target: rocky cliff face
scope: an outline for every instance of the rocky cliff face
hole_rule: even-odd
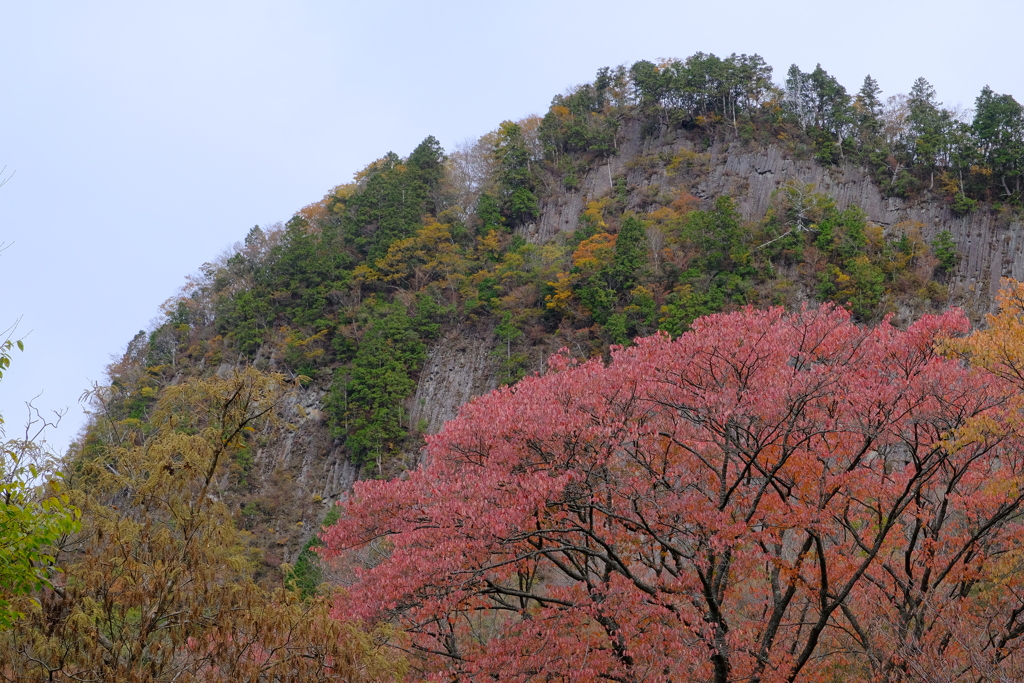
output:
[[[493,331],[488,328],[468,327],[450,331],[430,349],[428,358],[421,372],[410,410],[412,424],[425,433],[437,433],[444,423],[457,415],[459,407],[474,397],[489,392],[497,387],[497,364],[492,352],[495,346]]]
[[[275,520],[268,533],[262,531],[267,526],[256,519],[252,520],[264,536],[254,540],[264,552],[264,564],[275,566],[283,562],[294,563],[300,548],[316,530],[331,504],[344,498],[360,476],[374,476],[373,470],[364,471],[352,464],[341,442],[331,437],[324,410],[325,392],[312,385],[298,391],[288,399],[283,412],[289,428],[266,433],[254,456],[251,473],[254,481],[260,482],[258,495],[239,500],[244,524],[247,516],[258,515]],[[445,422],[453,418],[464,403],[497,387],[498,362],[493,352],[495,345],[493,331],[488,325],[451,329],[431,347],[420,374],[416,391],[406,407],[409,431],[429,434],[438,432]],[[406,467],[415,465],[420,453],[406,453]]]
[[[737,198],[740,211],[746,219],[755,220],[765,215],[772,193],[782,184],[791,180],[814,184],[818,190],[832,196],[841,209],[854,204],[864,209],[870,220],[886,228],[902,222],[921,223],[924,238],[931,241],[941,230],[948,230],[954,237],[963,256],[951,282],[949,303],[962,306],[975,318],[988,311],[1003,277],[1021,278],[1024,274],[1024,224],[984,210],[958,217],[939,201],[913,201],[884,197],[862,168],[848,164],[828,169],[809,161],[799,161],[785,158],[777,146],[754,152],[743,150],[740,145],[714,147],[710,150],[712,171],[698,188],[701,197],[728,194]]]
[[[669,158],[682,152],[700,156],[699,171],[688,190],[708,204],[715,198],[726,194],[736,200],[738,210],[746,220],[755,221],[765,217],[774,192],[789,180],[814,185],[818,191],[830,195],[841,209],[855,204],[865,210],[870,220],[886,229],[903,222],[921,223],[924,238],[931,241],[942,229],[952,233],[963,257],[950,282],[950,304],[962,306],[977,321],[990,310],[1002,277],[1024,278],[1024,224],[1011,216],[983,210],[959,217],[937,199],[912,201],[884,196],[863,168],[850,164],[828,167],[788,156],[780,145],[762,146],[738,142],[712,144],[708,149],[696,144],[683,131],[672,131],[654,139],[643,137],[638,122],[628,122],[620,134],[619,154],[589,171],[576,190],[543,202],[540,220],[524,229],[527,239],[540,243],[553,239],[561,232],[574,230],[587,201],[611,192],[615,175],[624,174],[631,190],[631,207],[643,211],[645,198],[678,183],[654,157]]]
[[[296,392],[287,399],[282,414],[287,423],[285,427],[266,432],[260,437],[245,479],[256,483],[253,489],[242,493],[238,501],[241,525],[255,532],[254,544],[264,552],[264,565],[275,568],[284,562],[294,563],[301,547],[318,529],[331,504],[349,492],[360,473],[360,469],[352,464],[342,445],[332,437],[323,412],[324,390],[308,387]]]

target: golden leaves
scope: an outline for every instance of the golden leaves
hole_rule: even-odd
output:
[[[987,316],[987,329],[976,331],[966,338],[945,340],[941,349],[948,354],[962,357],[976,367],[982,368],[1024,389],[1024,283],[1008,278],[1002,280],[1003,286],[996,298],[998,312]]]
[[[413,236],[393,242],[384,257],[376,261],[374,271],[361,266],[357,267],[358,275],[368,281],[374,279],[374,274],[383,282],[391,284],[402,284],[416,291],[435,281],[443,281],[452,275],[465,269],[465,260],[453,238],[450,225],[438,222],[429,217]]]

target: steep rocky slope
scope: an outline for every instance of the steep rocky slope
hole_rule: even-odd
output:
[[[649,208],[650,198],[679,184],[679,179],[665,170],[665,162],[683,151],[702,156],[700,167],[682,182],[707,207],[718,196],[731,196],[744,220],[753,223],[764,219],[776,191],[789,181],[811,184],[834,199],[838,207],[861,206],[871,222],[887,228],[909,221],[919,223],[925,239],[932,240],[943,229],[953,234],[962,257],[949,280],[948,304],[963,306],[976,321],[989,311],[1001,277],[1024,278],[1024,243],[1020,218],[984,210],[959,217],[936,198],[908,199],[885,197],[865,170],[849,162],[828,168],[808,159],[793,158],[781,145],[760,146],[736,141],[719,141],[703,149],[688,135],[667,131],[655,139],[642,137],[639,123],[631,122],[622,133],[618,154],[589,168],[576,190],[553,193],[542,198],[538,220],[519,227],[516,232],[535,244],[554,243],[575,231],[587,203],[616,190],[608,178],[625,177],[629,190],[628,208],[641,212]],[[269,437],[255,452],[255,471],[262,484],[253,494],[260,499],[270,498],[280,503],[266,513],[267,525],[253,524],[254,528],[273,530],[260,544],[268,549],[267,563],[294,562],[301,544],[308,539],[331,502],[343,497],[358,477],[373,473],[352,464],[342,440],[332,437],[326,421],[324,388],[314,384],[299,392],[289,415],[295,430]],[[500,344],[491,321],[450,325],[430,345],[413,393],[405,407],[410,427],[426,434],[437,432],[465,401],[499,386]],[[531,347],[529,372],[542,370],[545,358],[566,340],[555,335]],[[415,450],[405,453],[406,466],[412,466],[418,456]]]
[[[962,257],[950,279],[950,305],[961,305],[977,321],[990,310],[1002,277],[1024,278],[1024,224],[1017,212],[981,210],[958,216],[938,197],[928,196],[911,199],[886,196],[864,167],[848,162],[828,167],[809,159],[794,158],[781,144],[754,145],[738,141],[717,141],[708,147],[684,131],[663,129],[657,137],[644,137],[640,121],[630,121],[622,130],[618,154],[588,171],[578,190],[559,194],[542,202],[540,220],[523,228],[525,237],[540,244],[575,229],[587,200],[613,192],[612,178],[624,174],[631,189],[630,208],[645,210],[645,197],[672,184],[659,157],[673,157],[682,150],[707,156],[703,163],[706,172],[697,174],[688,185],[692,194],[706,201],[725,195],[731,196],[744,220],[755,222],[765,218],[774,193],[788,181],[807,183],[833,198],[841,210],[854,205],[863,209],[871,221],[886,228],[905,222],[921,223],[924,237],[930,241],[944,229],[952,234]],[[644,159],[655,159],[653,168],[636,163]]]

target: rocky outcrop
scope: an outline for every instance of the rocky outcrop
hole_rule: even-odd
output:
[[[862,168],[847,164],[834,167],[823,167],[811,161],[787,159],[776,145],[756,152],[743,150],[740,144],[711,148],[711,171],[698,188],[706,197],[727,194],[736,198],[739,210],[747,220],[759,220],[768,210],[772,194],[784,183],[792,180],[815,185],[817,190],[833,197],[840,208],[856,205],[864,209],[870,220],[888,229],[905,222],[919,223],[925,239],[932,240],[941,230],[949,230],[958,245],[962,258],[958,268],[951,279],[951,303],[960,304],[975,314],[989,309],[1003,277],[1021,278],[1024,274],[1024,228],[1021,222],[987,210],[980,210],[966,216],[957,216],[941,201],[933,199],[913,201],[883,196],[878,187]]]
[[[459,407],[474,397],[488,392],[497,387],[498,365],[492,353],[495,344],[492,329],[467,328],[453,330],[432,346],[421,373],[410,411],[412,424],[426,433],[437,433],[444,423],[457,415]]]
[[[264,552],[264,563],[270,566],[294,561],[302,545],[318,528],[330,505],[349,494],[356,479],[376,473],[352,463],[342,441],[332,436],[324,409],[326,391],[313,384],[297,390],[286,398],[281,414],[287,424],[268,429],[253,440],[259,444],[238,480],[255,482],[252,494],[233,493],[233,501],[242,511],[242,523],[255,533],[254,544]],[[436,433],[448,419],[455,417],[462,404],[497,387],[499,361],[492,353],[495,341],[492,328],[482,325],[450,330],[432,345],[420,374],[416,393],[406,406],[410,432]],[[408,453],[406,466],[414,465],[419,453]]]
[[[706,170],[696,178],[688,178],[690,192],[708,204],[719,196],[729,195],[736,201],[738,210],[747,221],[758,221],[766,215],[774,192],[790,180],[814,185],[818,191],[832,196],[841,209],[855,204],[865,210],[870,220],[888,229],[905,222],[920,223],[923,237],[929,241],[945,229],[953,235],[963,258],[950,280],[950,303],[964,307],[976,320],[990,310],[1002,277],[1024,278],[1024,225],[1018,218],[983,209],[962,217],[955,214],[937,197],[914,200],[886,197],[864,169],[849,163],[826,168],[810,159],[793,158],[779,145],[760,146],[737,141],[717,143],[705,148],[682,131],[665,131],[657,138],[643,138],[637,122],[626,122],[620,135],[619,154],[594,166],[583,178],[578,191],[564,193],[542,202],[540,219],[522,231],[528,240],[540,243],[556,238],[559,233],[575,230],[587,199],[599,198],[613,190],[613,176],[625,175],[632,194],[628,203],[642,212],[646,199],[680,183],[665,172],[664,160],[684,151],[708,155]],[[641,163],[646,156],[652,163]]]

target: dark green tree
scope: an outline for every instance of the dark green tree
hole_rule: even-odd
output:
[[[747,232],[742,229],[741,218],[731,198],[724,196],[716,199],[714,207],[711,211],[696,211],[691,214],[684,229],[684,238],[695,247],[696,255],[694,261],[701,270],[713,276],[723,272],[732,272],[746,265],[749,259],[749,249],[746,242]]]
[[[492,194],[484,192],[480,195],[477,203],[476,216],[480,223],[479,233],[483,234],[496,229],[500,230],[504,229],[505,220],[501,213],[500,208],[496,199]]]
[[[437,211],[438,196],[436,184],[440,181],[444,154],[431,136],[418,146],[412,155],[414,159],[404,162],[392,151],[359,174],[361,190],[347,197],[335,199],[328,207],[331,214],[340,216],[344,228],[343,233],[347,243],[354,246],[371,261],[383,256],[392,242],[413,235],[422,224],[423,215]]]
[[[934,186],[934,179],[937,168],[947,157],[949,141],[948,134],[951,124],[951,115],[941,108],[941,104],[937,101],[934,87],[924,78],[918,78],[913,85],[908,100],[909,112],[907,118],[911,139],[911,151],[913,162],[929,175],[929,190]]]
[[[644,222],[632,214],[625,216],[616,239],[614,257],[611,266],[612,283],[620,293],[624,293],[634,286],[642,269],[647,264],[647,247]]]
[[[404,402],[415,387],[414,375],[418,372],[426,356],[426,347],[417,329],[416,322],[401,305],[375,305],[372,301],[368,306],[371,316],[352,363],[337,370],[327,402],[327,408],[335,435],[344,438],[354,463],[375,465],[379,473],[383,472],[387,460],[400,451],[407,433]]]
[[[943,230],[937,234],[931,245],[934,254],[938,261],[938,271],[944,274],[951,274],[959,262],[960,258],[956,243],[951,233],[947,230]]]
[[[445,171],[444,167],[446,156],[443,149],[437,139],[431,135],[422,141],[409,156],[406,162],[415,179],[424,184],[427,190],[423,211],[435,215],[440,211],[440,190]]]
[[[630,73],[636,92],[636,99],[642,108],[651,109],[659,107],[667,88],[667,77],[651,62],[644,59],[633,64],[630,69]]]
[[[505,121],[499,127],[495,155],[499,165],[498,180],[500,191],[499,202],[503,215],[511,226],[521,225],[539,217],[539,202],[534,192],[536,188],[536,178],[521,127],[510,121]]]
[[[971,127],[977,142],[978,149],[984,163],[993,173],[1005,196],[1020,195],[1024,173],[1024,108],[1010,95],[997,95],[986,85],[975,102],[975,115]]]
[[[877,81],[868,74],[853,101],[853,115],[856,134],[857,146],[862,152],[875,150],[881,145],[882,113],[881,89]]]

